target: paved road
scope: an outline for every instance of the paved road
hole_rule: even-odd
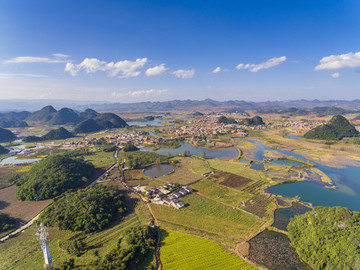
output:
[[[16,230],[4,237],[0,239],[0,242],[2,242],[12,237],[13,236],[14,236],[27,228],[33,224],[39,217],[41,213],[40,211],[40,213],[27,223],[19,228],[19,229]]]

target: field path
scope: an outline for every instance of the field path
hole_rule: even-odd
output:
[[[8,239],[24,230],[33,224],[39,217],[41,213],[40,211],[40,213],[27,223],[11,233],[4,237],[0,239],[0,242],[2,242]]]

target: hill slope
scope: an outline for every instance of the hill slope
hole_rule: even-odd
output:
[[[16,138],[15,134],[13,133],[9,130],[2,128],[0,128],[0,142],[7,142],[15,140]]]
[[[53,116],[56,112],[56,109],[50,105],[45,107],[40,110],[33,113],[26,118],[27,121],[37,121],[46,122],[50,121]]]
[[[335,115],[329,122],[329,123],[315,128],[305,133],[303,137],[309,139],[332,140],[340,140],[345,137],[355,137],[359,136],[359,132],[350,123],[346,118],[340,115]]]
[[[71,109],[67,108],[63,108],[61,109],[55,113],[49,122],[49,124],[54,125],[55,125],[76,124],[80,122],[81,120],[79,116],[76,112]]]
[[[115,114],[111,113],[103,113],[93,119],[89,119],[81,122],[74,128],[74,132],[77,133],[82,133],[95,132],[111,128],[122,128],[128,126],[126,122],[120,117]]]

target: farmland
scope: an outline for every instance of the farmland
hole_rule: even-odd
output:
[[[233,246],[238,242],[257,232],[265,222],[261,219],[213,200],[196,194],[191,194],[181,199],[185,203],[185,207],[179,210],[174,208],[155,204],[151,205],[154,214],[159,221],[162,227],[168,229],[176,229],[183,232],[189,232],[195,235],[201,236]]]
[[[205,179],[190,186],[194,189],[197,190],[199,194],[205,197],[234,207],[238,206],[242,202],[250,199],[254,196],[249,193],[239,191],[235,189],[227,187],[228,186],[221,185],[209,179]]]
[[[208,240],[197,237],[174,231],[166,230],[161,230],[161,258],[164,269],[170,270],[185,269],[191,270],[202,269],[245,269],[255,269],[255,268],[230,252],[226,251],[219,245]]]
[[[216,159],[209,159],[208,161],[210,165],[210,167],[215,169],[221,171],[227,172],[239,175],[244,177],[249,178],[252,180],[258,180],[262,179],[261,174],[257,171],[253,170],[248,167],[244,167],[239,161],[227,161]]]

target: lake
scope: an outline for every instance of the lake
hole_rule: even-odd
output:
[[[191,156],[192,155],[200,156],[202,152],[205,152],[206,156],[204,157],[209,158],[230,159],[236,158],[239,154],[238,150],[236,148],[216,149],[212,149],[202,148],[196,147],[186,142],[180,144],[182,145],[178,148],[173,149],[165,148],[161,148],[155,151],[150,148],[142,148],[139,150],[144,151],[148,151],[158,153],[156,154],[167,155],[167,154],[174,155],[183,154],[185,150],[186,151],[189,151]]]
[[[287,197],[291,197],[300,196],[301,200],[303,201],[312,203],[315,207],[316,205],[329,206],[340,206],[349,208],[356,211],[360,211],[360,167],[349,166],[345,168],[336,168],[325,166],[313,161],[308,160],[301,155],[291,151],[279,150],[272,150],[264,144],[258,141],[246,139],[255,144],[258,148],[254,155],[261,160],[264,158],[264,151],[276,151],[288,155],[292,157],[312,163],[319,169],[331,178],[338,188],[335,190],[327,188],[323,185],[310,181],[303,181],[294,183],[282,184],[274,186],[268,188],[267,191],[276,195],[281,195]]]
[[[175,168],[174,166],[166,164],[162,164],[160,165],[154,165],[149,167],[144,170],[144,175],[148,176],[149,177],[159,177],[167,174],[174,170]]]

